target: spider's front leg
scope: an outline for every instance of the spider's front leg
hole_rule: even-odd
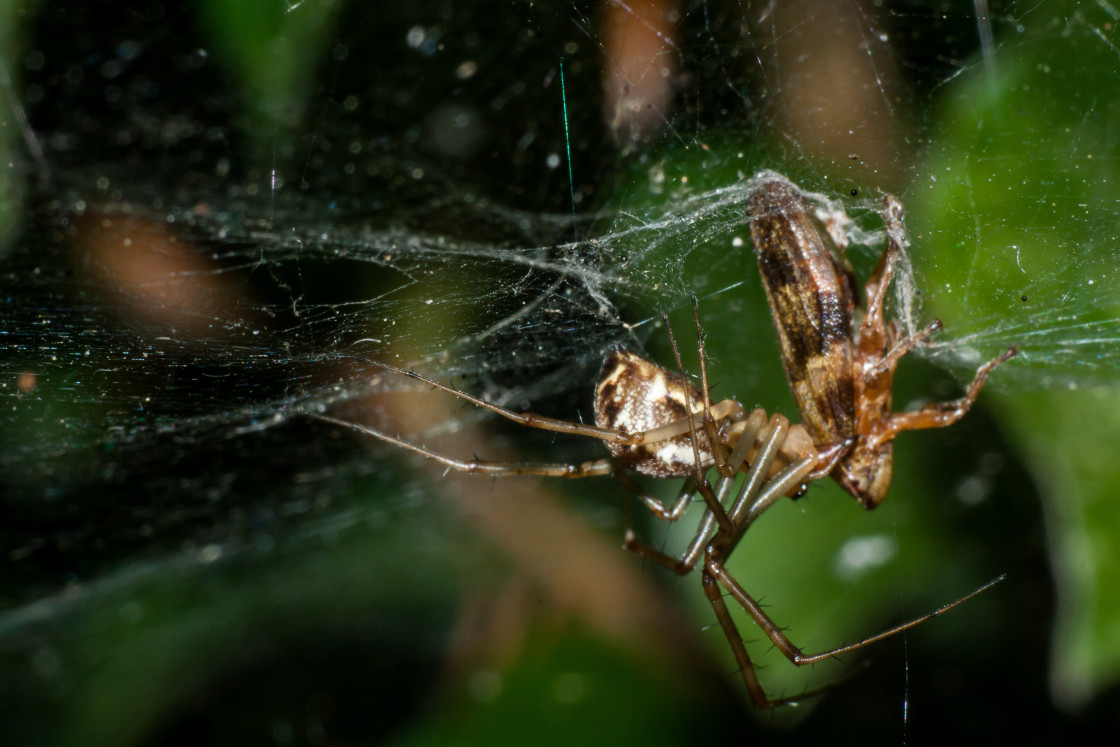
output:
[[[617,468],[610,458],[578,463],[517,463],[497,462],[474,459],[462,460],[449,457],[422,446],[418,446],[398,437],[365,425],[320,413],[306,412],[307,417],[335,425],[370,436],[443,465],[448,469],[471,474],[484,474],[494,477],[517,476],[541,476],[577,479],[588,477],[609,475]]]

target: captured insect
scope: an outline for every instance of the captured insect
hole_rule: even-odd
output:
[[[789,660],[798,665],[810,664],[860,648],[911,627],[964,602],[987,587],[914,620],[858,642],[815,655],[803,655],[726,569],[726,562],[754,521],[782,497],[802,494],[806,481],[819,472],[819,456],[808,431],[777,413],[768,418],[761,408],[748,413],[740,403],[729,398],[713,404],[710,399],[703,335],[696,298],[692,298],[701,365],[700,389],[684,376],[680,354],[670,329],[669,336],[679,372],[674,373],[617,345],[608,350],[595,391],[595,426],[512,411],[412,371],[360,357],[367,364],[423,382],[528,427],[603,440],[611,457],[577,464],[553,463],[507,463],[454,459],[381,431],[324,414],[308,413],[312,417],[369,435],[459,471],[497,476],[532,475],[578,478],[612,474],[655,515],[672,523],[680,519],[699,493],[706,507],[692,540],[680,557],[673,557],[643,543],[627,528],[625,548],[678,574],[687,574],[702,560],[702,585],[731,647],[753,702],[762,709],[791,703],[819,694],[830,685],[786,698],[770,699],[759,681],[743,641],[725,603],[722,588],[733,596]],[[659,478],[687,478],[677,498],[668,506],[642,489],[625,470]],[[714,469],[714,484],[706,475]]]
[[[903,431],[944,427],[955,423],[969,410],[992,370],[1018,354],[1014,346],[978,369],[963,398],[930,404],[915,412],[891,412],[892,380],[897,362],[915,347],[928,344],[929,338],[943,326],[936,320],[914,335],[902,337],[896,320],[884,321],[886,294],[906,244],[900,201],[888,194],[884,199],[884,215],[888,244],[865,286],[866,301],[856,333],[852,334],[859,287],[839,247],[830,252],[807,211],[807,200],[798,187],[780,174],[766,171],[757,175],[747,200],[751,234],[777,334],[785,371],[802,418],[820,453],[821,462],[814,476],[829,474],[868,510],[883,502],[892,478],[892,440]]]

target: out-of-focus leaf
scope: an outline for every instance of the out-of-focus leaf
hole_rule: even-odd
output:
[[[1043,490],[1052,563],[1058,585],[1057,618],[1051,665],[1051,689],[1058,703],[1074,709],[1120,677],[1120,506],[1115,496],[1120,464],[1113,454],[1120,439],[1120,395],[1116,391],[1115,365],[1120,343],[1112,322],[1120,311],[1115,210],[1120,191],[1115,158],[1120,84],[1116,76],[1116,18],[1104,5],[1050,3],[1033,8],[1018,31],[984,64],[977,64],[949,84],[933,154],[917,186],[926,254],[919,254],[919,272],[931,289],[932,307],[949,328],[972,326],[978,342],[995,339],[1020,346],[1021,354],[1006,374],[1044,391],[1007,393],[999,399],[1001,416]],[[1094,384],[1109,387],[1078,391]]]
[[[13,76],[13,69],[22,47],[17,43],[19,23],[16,13],[19,4],[6,0],[0,0],[0,254],[18,229],[22,196],[22,178],[17,166],[23,161],[16,155],[23,136],[21,129],[22,104],[17,95],[17,81]]]
[[[232,63],[232,73],[239,78],[248,102],[252,102],[253,124],[263,139],[275,134],[274,126],[293,126],[299,122],[310,87],[323,60],[322,48],[329,42],[336,13],[345,6],[344,0],[289,3],[270,0],[248,0],[232,3],[221,0],[205,0],[198,4],[198,19],[226,63]]]

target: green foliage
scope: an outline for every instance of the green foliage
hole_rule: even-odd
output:
[[[262,141],[275,136],[276,128],[294,127],[301,122],[306,102],[316,79],[316,72],[323,61],[325,45],[332,39],[335,15],[346,3],[333,0],[318,0],[293,6],[277,0],[202,0],[196,4],[196,18],[213,44],[218,58],[227,68],[229,74],[240,81],[251,117],[241,125]]]
[[[1120,467],[1111,450],[1120,438],[1120,403],[1114,371],[1099,375],[1092,347],[1093,323],[1117,318],[1120,308],[1120,285],[1116,273],[1115,211],[1120,189],[1115,159],[1117,103],[1116,50],[1101,34],[1115,23],[1104,6],[1080,5],[1071,16],[1063,15],[1070,4],[1046,4],[1025,18],[1021,37],[1003,47],[989,66],[977,66],[952,82],[944,94],[933,154],[919,180],[919,205],[932,237],[923,248],[937,259],[927,263],[926,283],[952,289],[935,298],[932,310],[950,323],[967,315],[1005,325],[1019,321],[1021,357],[1011,365],[1035,372],[1045,391],[1007,393],[997,398],[1000,419],[1041,488],[1059,602],[1051,661],[1051,689],[1058,702],[1076,709],[1120,677],[1120,505],[1114,498]],[[1068,310],[1061,326],[1066,345],[1081,355],[1056,360],[1054,348],[1043,344],[1033,319],[1051,309]]]

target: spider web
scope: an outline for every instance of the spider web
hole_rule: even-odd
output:
[[[243,16],[218,2],[148,4],[127,13],[67,2],[0,7],[0,151],[12,165],[0,178],[4,292],[0,304],[0,543],[8,558],[0,640],[20,653],[19,635],[127,595],[165,571],[191,576],[223,557],[265,563],[424,505],[428,488],[382,451],[378,457],[329,437],[303,415],[309,411],[352,412],[379,397],[418,390],[414,383],[370,368],[363,358],[415,369],[508,407],[576,419],[586,414],[603,349],[620,342],[670,361],[660,314],[687,310],[689,293],[698,294],[720,394],[792,414],[751,252],[744,208],[749,179],[763,168],[780,170],[831,212],[852,217],[845,231],[857,276],[865,278],[882,248],[881,195],[893,191],[906,206],[912,268],[897,288],[894,315],[911,330],[940,315],[946,330],[924,354],[964,383],[978,364],[1015,344],[1023,353],[988,384],[1004,404],[1036,398],[1002,422],[1024,454],[1050,449],[1041,420],[1055,391],[1095,388],[1111,404],[1120,364],[1113,129],[1118,12],[1112,5],[1053,2],[949,8],[936,4],[665,2],[653,16],[639,3],[361,3],[246,3]],[[1085,605],[1107,574],[1075,579],[1071,555],[1091,514],[1050,511],[1059,579]],[[485,416],[457,409],[453,417],[407,423],[409,440],[435,443]],[[1116,673],[1070,667],[1054,687],[1079,705]],[[558,444],[534,433],[527,458],[596,459],[597,443]],[[1065,611],[1067,629],[1086,622],[1103,641],[1117,638],[1105,612],[1113,593],[1092,613]],[[1107,478],[1058,454],[1068,485]],[[357,482],[397,479],[377,500],[363,499]],[[996,479],[979,467],[963,469],[974,488]],[[688,313],[672,320],[688,357]]]

